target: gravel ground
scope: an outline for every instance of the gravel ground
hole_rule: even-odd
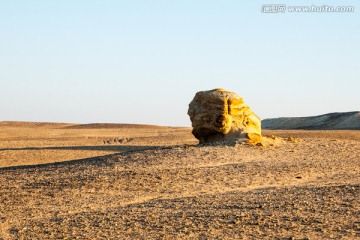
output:
[[[360,239],[360,141],[331,138],[299,138],[297,144],[284,139],[271,146],[265,147],[242,145],[229,146],[224,144],[216,145],[184,145],[157,147],[128,151],[105,156],[67,162],[30,166],[19,166],[0,169],[0,239],[356,239]]]

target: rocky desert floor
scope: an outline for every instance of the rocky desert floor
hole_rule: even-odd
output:
[[[270,145],[258,146],[219,143],[198,146],[189,128],[117,124],[92,124],[84,125],[41,123],[0,122],[0,239],[303,239],[360,239],[360,131],[263,131],[263,135],[275,135],[280,138]],[[288,141],[288,137],[294,137],[297,141]]]

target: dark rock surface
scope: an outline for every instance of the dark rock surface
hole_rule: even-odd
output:
[[[317,116],[305,117],[288,117],[276,118],[264,119],[262,122],[262,129],[293,129],[316,130],[360,130],[360,114],[359,110],[354,112],[332,113]]]

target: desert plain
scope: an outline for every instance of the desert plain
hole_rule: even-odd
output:
[[[273,135],[278,136],[271,144],[260,146],[220,143],[197,145],[198,141],[191,135],[191,128],[122,124],[76,124],[9,122],[0,122],[0,239],[284,239],[360,239],[360,130],[332,130],[264,130],[262,136]],[[291,136],[297,141],[288,141]]]

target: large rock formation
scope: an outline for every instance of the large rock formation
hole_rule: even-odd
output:
[[[207,91],[202,91],[197,93],[189,105],[188,114],[191,120],[193,129],[192,132],[194,136],[198,139],[200,143],[204,143],[222,139],[232,140],[245,139],[250,143],[256,143],[261,142],[261,122],[258,116],[253,113],[252,111],[238,94],[222,89],[214,89]]]

